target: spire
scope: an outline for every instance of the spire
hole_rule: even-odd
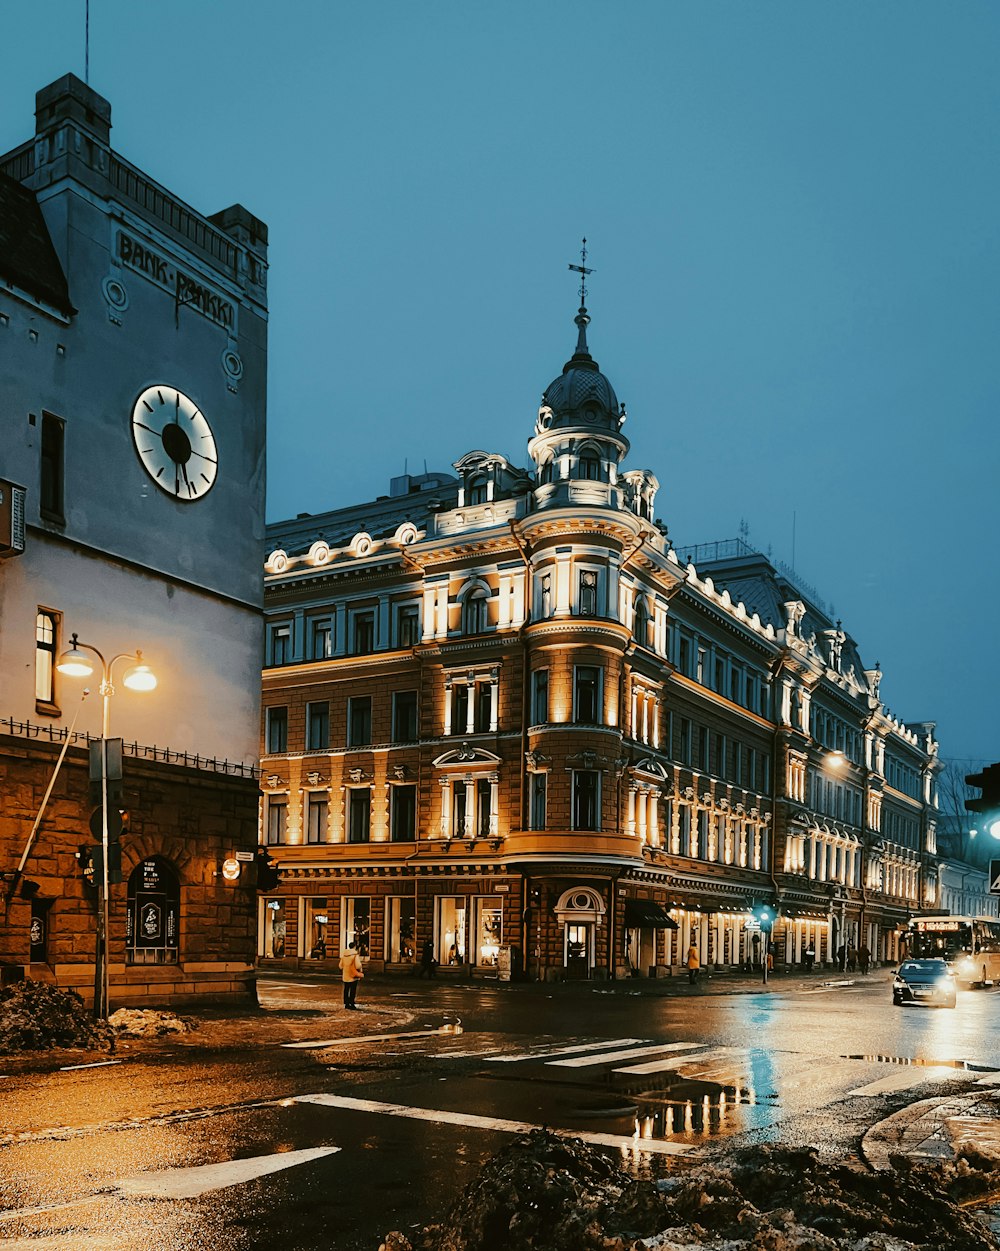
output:
[[[587,249],[586,245],[587,241],[585,236],[582,240],[580,265],[569,263],[569,270],[580,274],[580,306],[574,321],[578,328],[578,339],[574,355],[564,366],[563,373],[573,368],[589,368],[596,371],[599,367],[590,354],[586,337],[586,329],[590,321],[586,306],[586,277],[596,271],[586,267]]]

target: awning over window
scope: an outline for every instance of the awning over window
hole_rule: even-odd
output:
[[[677,929],[678,925],[660,905],[654,901],[629,899],[625,901],[625,925],[630,928],[637,927]]]

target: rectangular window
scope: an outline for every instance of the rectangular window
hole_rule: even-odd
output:
[[[463,682],[453,686],[452,733],[461,735],[468,732],[469,686]]]
[[[314,660],[321,660],[333,656],[333,625],[330,619],[323,618],[321,619],[311,619],[309,626],[310,648],[310,658]]]
[[[579,592],[578,597],[579,615],[586,616],[596,616],[598,612],[598,587],[597,572],[585,570],[579,573]]]
[[[573,774],[573,829],[595,830],[600,828],[600,774],[595,770],[575,770]]]
[[[466,933],[467,905],[464,897],[440,897],[437,902],[437,938],[436,953],[440,964],[454,966],[464,964],[466,960]]]
[[[281,796],[269,796],[267,800],[267,845],[284,844],[286,834],[287,822],[287,797]]]
[[[287,751],[288,737],[288,711],[287,706],[277,706],[266,709],[266,749],[268,754],[282,753]]]
[[[329,808],[327,795],[323,793],[307,792],[306,797],[307,804],[306,811],[306,842],[310,844],[317,844],[327,842],[327,836]]]
[[[475,832],[478,837],[485,838],[491,836],[491,808],[492,786],[489,780],[483,779],[478,779],[476,785],[476,801],[477,807]]]
[[[475,697],[476,701],[474,719],[474,728],[476,733],[485,733],[491,731],[492,721],[492,682],[478,682],[475,687]]]
[[[271,626],[270,631],[270,665],[279,666],[289,663],[291,659],[291,626],[287,624]]]
[[[742,687],[742,683],[743,675],[740,669],[733,667],[730,676],[730,697],[733,703],[742,703],[743,694]]]
[[[721,734],[716,734],[715,739],[715,773],[718,778],[726,778],[727,752],[727,743],[726,736]]]
[[[530,828],[534,830],[545,830],[546,823],[547,773],[534,773],[529,775],[530,781]]]
[[[327,701],[308,703],[307,708],[307,750],[326,750],[330,744],[329,729],[330,731],[329,705]]]
[[[709,731],[707,727],[697,727],[695,739],[695,748],[694,767],[705,772],[709,772]]]
[[[368,957],[370,949],[371,899],[364,897],[348,897],[343,902],[342,910],[343,928],[343,937],[342,950],[346,948],[353,943],[357,952],[363,959]]]
[[[415,840],[416,785],[396,785],[391,788],[390,835],[392,842],[411,842]]]
[[[352,633],[351,637],[353,654],[366,654],[374,651],[375,641],[375,615],[373,610],[355,611],[351,617]]]
[[[475,590],[468,595],[464,602],[462,610],[462,626],[464,634],[476,634],[484,632],[487,628],[488,618],[488,601],[486,592],[481,590]]]
[[[311,959],[323,959],[330,955],[336,957],[339,953],[335,950],[331,950],[327,936],[329,917],[326,897],[306,897],[303,901],[303,949],[302,954]]]
[[[718,655],[715,660],[714,669],[714,689],[720,693],[725,693],[725,659]]]
[[[370,819],[371,793],[369,788],[348,788],[348,843],[368,843],[370,838]]]
[[[396,608],[396,643],[398,647],[416,646],[421,640],[419,609],[416,605],[401,605]]]
[[[547,668],[533,671],[532,678],[532,707],[531,716],[532,724],[540,725],[549,721],[548,695],[549,689],[549,672]]]
[[[64,422],[50,413],[43,413],[41,430],[39,507],[41,516],[46,520],[64,523]]]
[[[679,727],[679,757],[682,763],[690,766],[692,762],[692,724],[687,718],[680,718]]]
[[[689,639],[683,634],[679,634],[678,657],[678,666],[679,672],[686,676],[690,676],[689,671],[691,660],[691,644]]]
[[[392,741],[396,743],[416,741],[418,736],[417,709],[417,691],[400,691],[393,693],[392,702]]]
[[[600,724],[600,701],[601,669],[593,666],[576,666],[574,673],[574,721],[578,723],[593,724]]]
[[[706,656],[706,649],[702,647],[698,647],[697,652],[696,679],[700,684],[704,684],[705,680]]]
[[[503,939],[502,932],[502,900],[498,897],[483,897],[478,902],[477,948],[475,956],[477,965],[481,967],[497,967],[499,952]]]
[[[372,740],[372,701],[370,697],[352,697],[348,702],[348,746],[353,747],[368,745]]]
[[[386,921],[386,946],[385,957],[387,962],[413,964],[415,957],[415,900],[413,896],[391,897],[387,900]]]
[[[35,663],[35,691],[36,711],[52,714],[59,712],[55,699],[55,658],[58,648],[58,631],[61,615],[39,606],[36,615]]]

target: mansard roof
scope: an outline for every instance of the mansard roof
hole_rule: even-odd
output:
[[[39,205],[33,192],[0,171],[0,279],[68,317],[77,312],[70,300],[68,284]]]

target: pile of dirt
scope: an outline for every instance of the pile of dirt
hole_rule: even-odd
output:
[[[409,1237],[395,1231],[386,1236],[379,1251],[571,1251],[953,1251],[999,1251],[1000,1242],[958,1202],[1000,1189],[1000,1162],[970,1153],[952,1164],[916,1167],[899,1158],[891,1172],[873,1173],[854,1165],[824,1163],[815,1150],[769,1146],[738,1152],[724,1162],[686,1168],[663,1181],[639,1181],[585,1143],[539,1130],[515,1141],[486,1164],[441,1221]]]
[[[11,984],[0,991],[0,1054],[12,1054],[25,1051],[43,1051],[55,1048],[114,1049],[114,1034],[107,1022],[95,1020],[77,993],[37,981],[27,979]]]

